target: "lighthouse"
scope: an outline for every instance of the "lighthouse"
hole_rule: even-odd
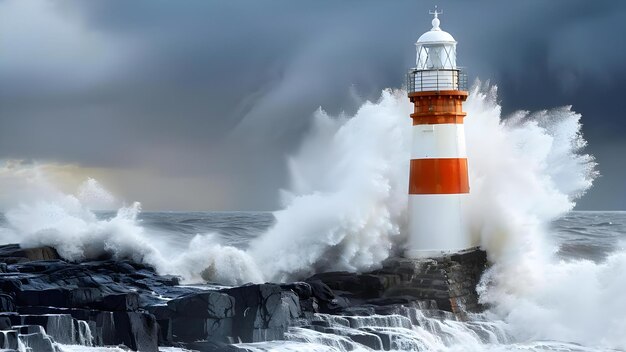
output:
[[[467,249],[473,245],[466,226],[463,211],[463,204],[470,191],[468,175],[468,165],[463,121],[465,116],[462,105],[468,96],[466,78],[457,65],[456,56],[456,42],[454,37],[440,28],[439,12],[436,8],[429,13],[434,15],[431,29],[420,37],[416,43],[417,54],[416,67],[409,71],[407,84],[408,96],[414,107],[412,117],[412,138],[409,183],[409,212],[408,241],[405,255],[410,258],[434,257]]]

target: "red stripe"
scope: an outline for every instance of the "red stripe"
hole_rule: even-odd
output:
[[[466,158],[443,158],[439,159],[411,159],[410,167],[409,194],[456,194],[469,193],[469,186],[467,160]]]

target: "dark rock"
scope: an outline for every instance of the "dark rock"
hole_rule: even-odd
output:
[[[139,295],[135,292],[127,292],[125,293],[119,293],[107,295],[103,297],[98,301],[93,304],[93,307],[100,310],[109,311],[136,311],[139,306]]]
[[[287,290],[291,290],[297,294],[300,300],[305,300],[311,298],[313,294],[312,288],[310,284],[306,282],[296,282],[292,283],[279,285],[284,289]]]
[[[116,330],[115,321],[114,317],[113,312],[95,312],[90,319],[90,326],[92,326],[92,333],[94,336],[94,343],[99,346],[106,345],[114,345],[119,344],[119,339],[116,334]]]
[[[18,332],[16,331],[0,331],[0,346],[5,349],[16,350],[18,350]]]
[[[110,311],[134,311],[137,307],[163,303],[162,297],[173,298],[200,290],[196,288],[172,286],[178,280],[172,276],[161,277],[151,270],[143,269],[136,275],[132,275],[127,272],[139,270],[134,266],[125,262],[117,263],[110,261],[100,261],[77,264],[58,260],[54,261],[35,261],[10,265],[11,273],[0,274],[0,288],[3,292],[14,293],[18,299],[17,306],[43,305],[47,306],[104,309]],[[134,298],[138,294],[138,301]]]
[[[346,291],[352,293],[357,297],[370,298],[380,297],[385,289],[385,282],[383,277],[370,274],[360,274],[345,272],[328,272],[315,275],[306,280],[307,282],[317,280],[321,281],[333,290]]]
[[[3,312],[5,313],[0,313],[0,318],[8,318],[10,322],[10,325],[20,325],[21,323],[21,318],[19,314],[14,312]]]
[[[232,336],[233,326],[233,318],[214,319],[181,317],[177,317],[169,320],[170,336],[173,341],[182,342],[191,342],[201,340],[209,340],[219,342],[228,342]]]
[[[472,248],[450,255],[450,260],[460,263],[472,262],[477,264],[480,266],[484,266],[487,262],[487,253],[484,251],[476,248]]]
[[[333,314],[337,314],[341,312],[352,305],[349,299],[345,297],[337,296],[331,301],[320,307],[321,312]]]
[[[330,323],[328,321],[322,320],[313,320],[315,321],[311,321],[311,325],[313,326],[330,327]]]
[[[439,308],[451,311],[450,294],[447,287],[444,289],[434,289],[429,286],[423,286],[418,283],[414,284],[409,283],[399,286],[390,288],[386,293],[387,296],[396,297],[413,297],[413,300],[433,300]]]
[[[370,299],[366,301],[369,304],[378,306],[382,306],[402,304],[409,304],[418,300],[412,296],[393,296],[391,297],[386,297]]]
[[[485,252],[476,247],[457,253],[440,257],[424,259],[390,258],[384,262],[382,268],[371,273],[376,276],[384,277],[386,281],[383,297],[404,296],[410,296],[419,301],[434,301],[439,309],[443,309],[454,313],[458,318],[463,319],[467,316],[467,312],[480,312],[483,308],[478,301],[478,295],[475,289],[483,272],[488,264]],[[400,303],[399,302],[372,301],[367,303],[381,304]]]
[[[335,295],[328,285],[319,280],[307,280],[306,282],[309,284],[312,290],[312,296],[316,298],[320,302],[328,302],[332,301],[335,297]]]
[[[20,279],[12,277],[8,277],[5,275],[0,275],[0,291],[7,293],[13,293],[21,290],[22,288],[22,283]]]
[[[344,335],[344,331],[342,329],[334,327],[324,327],[314,326],[314,329],[317,331],[322,332],[326,334],[340,335]]]
[[[88,306],[102,300],[102,291],[96,288],[53,288],[55,289],[37,290],[23,290],[17,292],[17,304],[25,306],[47,306],[69,308],[79,308]]]
[[[164,344],[171,343],[173,340],[171,332],[171,323],[170,319],[175,316],[176,312],[166,305],[156,305],[147,307],[147,311],[154,315],[156,319],[159,326],[159,345]]]
[[[167,333],[168,337],[177,342],[191,342],[206,339],[208,335],[206,318],[193,318],[185,317],[183,318],[173,318],[168,320],[168,329],[171,329]]]
[[[171,319],[166,319],[168,320],[157,320],[158,328],[158,342],[159,346],[163,345],[167,345],[171,344],[174,340],[172,336]]]
[[[375,314],[382,315],[405,315],[403,314],[406,310],[406,307],[403,305],[388,305],[384,306],[375,306],[374,308]]]
[[[132,312],[113,312],[114,331],[113,329],[114,340],[110,343],[103,343],[107,345],[123,344],[133,350],[150,352],[151,351],[158,352],[158,327],[155,317],[148,313]]]
[[[0,316],[0,331],[2,330],[6,330],[10,328],[12,324],[10,318],[6,316]]]
[[[360,333],[351,333],[347,335],[353,341],[375,350],[383,350],[383,344],[381,339],[378,335],[366,332]]]
[[[342,315],[357,316],[367,316],[375,314],[375,310],[374,307],[370,306],[356,306],[352,307],[348,307],[342,310]]]
[[[44,328],[42,326],[38,325],[16,325],[11,328],[16,331],[20,334],[27,334],[42,333],[42,334],[46,333]]]
[[[49,247],[23,248],[19,245],[15,244],[6,245],[0,246],[0,260],[1,260],[7,263],[12,263],[45,260],[56,260],[61,259],[57,251],[53,248]]]
[[[43,326],[48,334],[59,342],[75,344],[80,342],[81,337],[85,340],[86,325],[89,325],[93,338],[93,343],[98,346],[109,345],[124,345],[133,350],[150,351],[156,351],[158,339],[156,319],[151,314],[139,312],[104,312],[80,309],[67,309],[44,307],[30,307],[27,311],[43,313],[47,315],[38,315],[10,316],[13,325],[26,324]],[[49,314],[63,312],[67,314]]]
[[[3,312],[12,312],[16,311],[16,309],[13,297],[10,296],[6,294],[0,294],[0,311]]]
[[[43,326],[53,339],[61,343],[76,343],[84,340],[88,327],[92,333],[94,345],[124,345],[133,350],[156,351],[158,343],[204,351],[233,351],[246,349],[225,344],[239,341],[247,343],[283,339],[289,326],[306,327],[317,331],[345,336],[372,349],[392,348],[396,334],[363,330],[362,334],[337,327],[340,318],[348,324],[371,314],[407,314],[407,307],[436,308],[432,301],[449,312],[437,310],[427,314],[439,314],[447,318],[459,317],[459,312],[480,310],[474,287],[486,264],[484,252],[474,250],[440,258],[417,260],[391,257],[379,270],[363,274],[336,272],[317,274],[303,282],[251,285],[213,291],[203,291],[198,288],[177,286],[180,279],[174,276],[160,276],[149,266],[124,260],[114,260],[110,257],[82,263],[69,263],[59,259],[55,251],[47,247],[23,249],[16,245],[0,246],[0,310],[17,311],[21,314],[0,314],[0,329],[17,330],[32,337],[33,342],[47,346],[38,329],[21,325]],[[314,313],[336,314],[332,318]]]
[[[29,273],[45,273],[49,272],[55,268],[63,267],[66,266],[66,263],[60,260],[47,260],[43,261],[32,261],[21,263],[13,264],[9,266],[10,272]]]
[[[154,276],[152,279],[164,285],[165,286],[169,286],[171,287],[179,285],[181,280],[181,277],[176,276],[172,275],[161,275],[157,276]]]
[[[300,316],[301,312],[298,296],[292,290],[286,291],[276,284],[262,284],[237,287],[221,291],[235,298],[235,311],[233,329],[233,338],[239,339],[243,342],[254,342],[283,339],[286,330],[291,320]]]
[[[18,312],[23,315],[37,315],[64,314],[69,315],[78,320],[89,320],[96,315],[97,311],[92,310],[88,309],[72,308],[46,307],[34,306],[32,307],[19,307]]]
[[[134,273],[137,269],[127,261],[119,261],[107,260],[105,261],[93,261],[85,263],[82,263],[82,265],[93,268],[99,271],[106,271],[118,273],[123,274],[129,274]]]
[[[391,350],[392,344],[393,339],[391,335],[383,331],[377,330],[378,329],[366,328],[361,328],[360,330],[368,332],[374,335],[378,336],[382,344],[382,350],[383,348],[386,352],[387,351]]]
[[[227,294],[215,291],[208,291],[206,292],[194,293],[177,298],[168,302],[167,306],[174,311],[177,317],[211,318],[218,319],[233,317],[235,313],[235,299]]]
[[[155,305],[146,307],[147,311],[154,315],[157,320],[164,320],[169,319],[175,316],[176,315],[176,311],[169,306],[165,304],[161,304],[163,305]]]
[[[37,325],[43,328],[47,334],[57,342],[65,344],[76,344],[74,320],[69,314],[50,314],[48,315],[22,315],[21,320],[23,325]]]
[[[317,300],[314,296],[305,300],[300,300],[300,304],[302,312],[314,313],[318,313],[319,311],[319,305]]]

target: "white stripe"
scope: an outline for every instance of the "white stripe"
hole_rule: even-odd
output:
[[[409,195],[409,235],[406,256],[411,258],[428,257],[433,255],[460,251],[474,246],[470,233],[466,225],[463,213],[464,203],[467,198],[467,194],[442,194],[440,195]]]
[[[413,132],[413,137],[411,159],[443,158],[466,158],[467,154],[466,150],[464,128],[463,124],[433,124],[431,125],[416,125],[412,126]]]

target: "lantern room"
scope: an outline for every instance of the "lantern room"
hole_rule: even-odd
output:
[[[435,17],[432,21],[432,29],[421,36],[416,43],[417,55],[416,68],[421,70],[440,69],[456,69],[456,42],[450,34],[440,29],[440,21],[437,16],[439,13],[435,12]]]
[[[434,91],[447,90],[466,90],[466,79],[457,66],[456,55],[456,42],[452,35],[440,28],[440,22],[439,15],[443,13],[436,10],[430,12],[434,17],[432,21],[432,28],[427,32],[421,35],[415,44],[417,52],[416,63],[416,67],[409,71],[408,80],[408,88],[409,92]]]

